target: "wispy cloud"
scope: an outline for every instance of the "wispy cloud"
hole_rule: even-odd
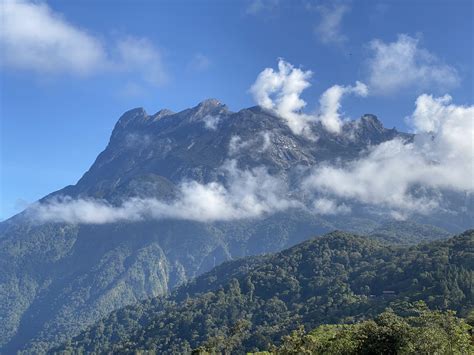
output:
[[[334,44],[339,45],[343,43],[347,40],[347,36],[342,31],[342,21],[345,15],[350,11],[350,7],[347,4],[333,3],[332,4],[320,5],[315,8],[320,13],[320,20],[318,24],[315,28],[315,33],[320,41],[325,44]]]
[[[316,214],[323,215],[328,215],[347,214],[351,212],[351,208],[344,203],[339,204],[334,200],[326,198],[317,198],[313,204],[313,210]]]
[[[188,64],[188,68],[193,71],[197,72],[201,72],[206,70],[209,69],[210,65],[211,65],[211,61],[208,56],[205,55],[201,53],[196,53],[192,58]]]
[[[168,78],[164,66],[161,53],[147,38],[126,37],[117,41],[118,58],[116,60],[116,66],[121,70],[131,72],[139,72],[144,80],[149,83],[158,86],[166,82]]]
[[[380,40],[373,40],[370,44],[370,48],[372,55],[369,61],[369,76],[368,81],[372,92],[382,94],[389,94],[409,87],[413,87],[419,90],[437,88],[445,90],[457,86],[460,80],[459,76],[455,68],[441,62],[436,56],[420,46],[419,40],[404,34],[400,34],[395,42],[387,43]]]
[[[17,70],[25,70],[47,75],[54,74],[90,75],[108,72],[132,72],[139,75],[143,81],[153,85],[160,85],[166,82],[167,77],[163,62],[161,52],[148,39],[129,36],[106,42],[90,32],[67,21],[61,14],[54,11],[45,3],[39,2],[10,0],[3,2],[0,8],[2,21],[0,35],[0,50],[2,54],[2,66]]]
[[[278,0],[250,0],[248,3],[246,10],[246,13],[250,15],[256,15],[264,12],[273,11],[279,6],[280,1]]]
[[[247,140],[243,140],[240,136],[236,135],[232,136],[229,143],[229,156],[233,157],[239,155],[251,155],[256,152],[256,153],[260,154],[266,151],[271,147],[272,141],[272,132],[266,131],[260,132],[252,138]]]
[[[216,130],[221,119],[222,118],[218,115],[205,115],[202,119],[202,120],[204,123],[205,128],[209,129],[210,130]]]

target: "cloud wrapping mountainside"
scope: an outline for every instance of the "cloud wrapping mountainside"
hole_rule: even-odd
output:
[[[457,106],[451,103],[451,97],[447,96],[436,98],[425,94],[418,97],[415,111],[408,119],[418,133],[411,144],[399,139],[395,139],[370,148],[367,155],[342,167],[328,166],[316,167],[310,177],[306,178],[304,185],[309,189],[324,191],[330,195],[345,199],[354,199],[361,202],[395,209],[394,213],[398,215],[415,211],[427,213],[438,206],[442,197],[440,191],[447,190],[470,193],[474,192],[473,168],[474,154],[472,139],[474,132],[473,124],[474,106]]]
[[[42,222],[54,221],[55,222],[100,224],[121,221],[138,221],[148,219],[175,219],[192,220],[202,222],[224,221],[248,218],[255,218],[285,210],[292,207],[302,207],[301,203],[292,199],[289,195],[288,187],[283,180],[268,174],[265,168],[261,167],[250,170],[241,170],[237,168],[235,160],[229,160],[221,168],[221,172],[227,179],[227,183],[212,182],[207,184],[203,184],[196,181],[185,181],[180,184],[178,197],[170,203],[153,198],[132,198],[125,201],[119,206],[114,206],[104,200],[88,199],[55,198],[44,203],[38,203],[30,207],[28,214],[35,220]]]
[[[473,167],[474,153],[472,142],[474,106],[456,106],[448,94],[439,98],[424,94],[417,97],[415,110],[406,120],[416,133],[412,142],[398,137],[367,148],[356,160],[321,163],[311,167],[295,166],[288,172],[272,176],[264,165],[250,169],[239,168],[240,150],[251,150],[255,154],[264,154],[272,145],[272,132],[261,131],[245,141],[238,134],[230,137],[226,160],[218,169],[222,180],[205,183],[192,180],[182,181],[178,186],[178,193],[173,201],[133,197],[114,205],[106,201],[87,198],[72,199],[68,196],[58,197],[33,205],[26,213],[38,222],[92,223],[97,224],[119,221],[136,221],[148,219],[179,219],[203,222],[226,221],[261,217],[293,208],[298,208],[322,215],[350,213],[353,203],[376,207],[383,213],[387,212],[396,218],[404,218],[413,213],[428,214],[437,209],[444,208],[443,199],[445,191],[470,194],[474,191]],[[350,121],[340,115],[342,96],[352,94],[363,97],[368,95],[368,87],[359,81],[353,86],[334,85],[321,95],[319,113],[307,114],[301,111],[307,104],[299,95],[310,85],[311,72],[298,69],[283,60],[278,61],[278,72],[268,67],[260,73],[251,89],[257,103],[287,124],[294,135],[308,139],[313,144],[318,144],[313,128],[319,123],[333,137],[347,135],[351,140],[354,132]],[[219,116],[204,115],[203,125],[208,130],[218,130]],[[287,181],[290,174],[297,181],[291,184]],[[343,130],[345,123],[350,130]],[[147,136],[149,143],[153,136]]]

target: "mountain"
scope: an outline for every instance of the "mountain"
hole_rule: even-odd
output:
[[[140,108],[127,111],[115,125],[108,145],[78,182],[50,194],[23,212],[0,224],[0,315],[3,325],[0,330],[0,352],[11,353],[34,344],[43,344],[45,349],[74,335],[112,311],[150,297],[162,295],[223,262],[250,255],[280,251],[316,235],[337,229],[358,232],[394,242],[416,243],[419,231],[423,240],[438,239],[467,228],[472,222],[461,209],[463,196],[455,195],[452,199],[457,211],[446,210],[439,214],[414,216],[396,227],[404,225],[403,234],[390,232],[393,217],[355,203],[350,214],[341,206],[341,214],[331,215],[331,202],[322,200],[322,213],[315,213],[307,195],[300,191],[299,175],[320,164],[340,164],[367,154],[367,148],[395,138],[410,142],[413,135],[385,128],[375,115],[367,114],[357,120],[346,122],[338,135],[328,133],[318,121],[311,124],[317,139],[312,140],[293,133],[283,119],[258,106],[233,112],[217,100],[209,99],[192,108],[176,113],[164,109],[151,116]],[[426,224],[437,226],[421,229]]]
[[[225,263],[177,289],[168,297],[153,298],[114,312],[51,353],[133,353],[137,351],[150,351],[154,353],[185,353],[200,347],[232,353],[268,350],[270,345],[278,342],[280,338],[301,326],[310,330],[321,324],[351,323],[374,317],[388,307],[405,310],[408,305],[422,300],[431,308],[456,310],[464,316],[474,307],[474,230],[447,240],[420,244],[416,246],[389,246],[368,238],[341,232],[335,232],[304,242],[284,251],[274,254],[247,258]]]
[[[173,185],[185,179],[193,179],[204,183],[214,181],[219,177],[217,169],[230,157],[239,157],[239,168],[249,168],[263,165],[272,173],[281,173],[297,165],[312,166],[319,162],[344,158],[348,159],[355,158],[370,144],[377,144],[398,137],[410,139],[411,135],[398,132],[394,129],[385,129],[380,121],[373,115],[367,115],[345,126],[346,135],[332,135],[318,125],[318,143],[314,144],[303,137],[293,134],[283,121],[269,112],[257,107],[242,110],[236,113],[229,111],[227,106],[214,99],[209,99],[192,108],[175,114],[168,110],[162,110],[150,116],[141,108],[128,111],[119,120],[114,129],[108,146],[98,157],[88,172],[73,186],[69,186],[53,194],[58,195],[98,197],[114,201],[120,200],[129,195],[169,197],[173,190]],[[265,132],[269,135],[267,149],[261,149],[265,143]],[[230,147],[234,142],[234,150]]]

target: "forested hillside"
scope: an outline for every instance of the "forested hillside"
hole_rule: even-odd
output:
[[[375,317],[389,307],[403,309],[411,302],[424,301],[429,308],[457,311],[459,316],[466,316],[474,304],[474,231],[467,231],[461,235],[445,240],[411,246],[399,246],[387,245],[371,239],[341,232],[335,232],[303,243],[279,253],[260,257],[253,257],[225,263],[178,289],[167,298],[155,298],[117,311],[53,352],[71,351],[76,352],[126,352],[139,349],[167,353],[190,351],[204,346],[239,352],[268,350],[274,345],[279,346],[280,339],[301,326],[308,331],[322,324],[354,323]]]
[[[472,334],[473,317],[466,320],[458,318],[453,311],[430,311],[422,301],[413,305],[395,310],[389,309],[373,319],[352,324],[322,325],[307,333],[301,328],[294,331],[289,335],[283,337],[280,346],[271,346],[271,353],[282,354],[348,355],[365,354],[469,354],[474,353],[474,346]],[[200,348],[196,352],[202,354],[220,350],[213,347],[211,342]]]

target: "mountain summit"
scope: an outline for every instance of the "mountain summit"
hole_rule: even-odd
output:
[[[0,347],[6,354],[31,346],[42,351],[78,332],[113,310],[152,296],[158,296],[225,261],[249,255],[282,250],[314,235],[337,229],[368,232],[378,229],[390,234],[384,226],[391,218],[382,217],[375,211],[358,208],[349,213],[347,206],[319,197],[313,202],[305,192],[301,178],[310,173],[314,167],[350,162],[364,155],[369,147],[397,138],[410,142],[412,135],[385,128],[374,115],[365,115],[358,120],[346,122],[341,134],[336,135],[325,130],[318,121],[311,126],[318,139],[312,140],[293,133],[284,120],[267,110],[255,106],[234,113],[216,99],[208,99],[194,107],[176,113],[165,109],[149,116],[142,107],[128,111],[121,116],[114,128],[108,145],[78,182],[48,195],[30,209],[0,224],[0,315],[3,325],[0,335]],[[428,236],[446,236],[445,231],[428,228]],[[410,230],[418,229],[420,220],[411,222]],[[452,230],[462,229],[451,219]]]
[[[369,144],[378,144],[398,136],[410,140],[410,135],[384,128],[381,122],[373,115],[365,115],[360,119],[347,123],[344,127],[345,135],[334,135],[329,133],[320,125],[314,125],[318,140],[316,144],[300,136],[294,135],[282,120],[268,111],[256,107],[234,112],[229,111],[227,106],[214,99],[207,99],[192,108],[176,113],[165,109],[150,117],[141,107],[128,111],[118,120],[107,148],[99,156],[91,168],[75,186],[67,189],[66,194],[74,196],[86,193],[88,197],[114,198],[120,187],[127,189],[126,185],[148,174],[157,175],[169,182],[175,184],[185,179],[194,179],[204,184],[217,179],[217,168],[224,163],[226,159],[238,159],[240,167],[250,168],[262,165],[274,173],[286,170],[301,164],[307,167],[323,161],[343,158],[348,159],[357,157]],[[145,191],[146,196],[152,192]],[[57,193],[64,194],[64,190]]]

